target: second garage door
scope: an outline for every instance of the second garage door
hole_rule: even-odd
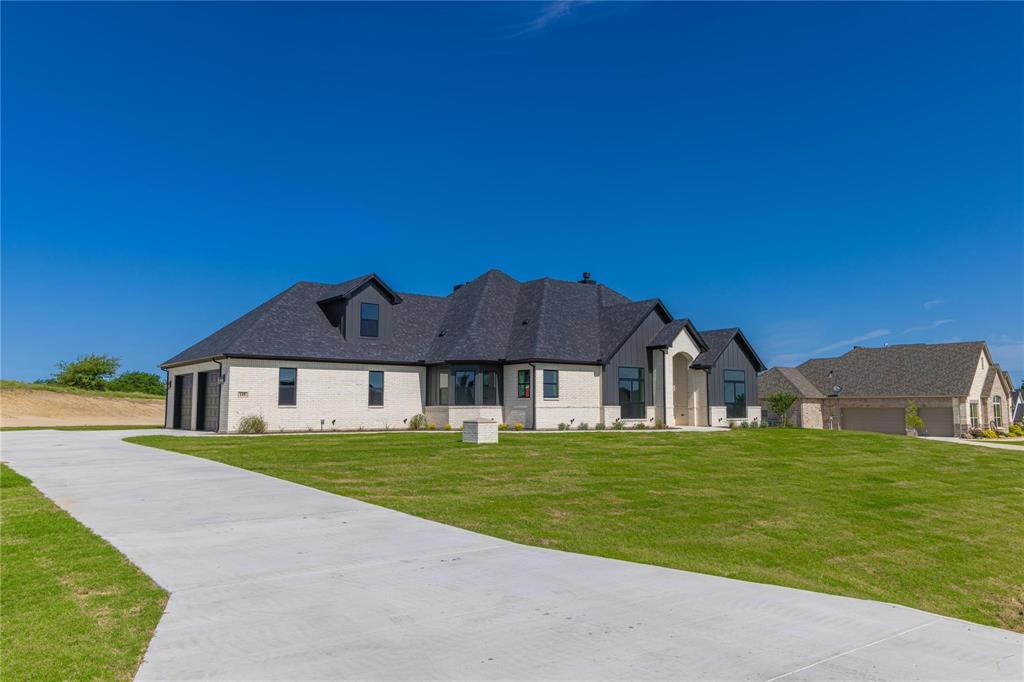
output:
[[[925,424],[924,435],[931,436],[954,436],[953,421],[953,410],[950,408],[920,408],[919,413]]]
[[[905,434],[905,410],[900,408],[843,408],[841,428],[847,430],[867,431],[892,434]]]

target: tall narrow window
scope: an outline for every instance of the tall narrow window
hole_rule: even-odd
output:
[[[278,402],[279,406],[292,406],[296,405],[297,376],[297,369],[283,367],[279,369],[279,385]]]
[[[1001,396],[992,396],[993,419],[993,423],[996,428],[1000,428],[1002,425],[1002,411]]]
[[[978,428],[980,419],[979,414],[979,402],[970,402],[970,423],[972,428]]]
[[[530,370],[518,370],[517,375],[517,398],[530,398],[530,385],[531,381],[530,376]]]
[[[482,371],[482,404],[487,405],[498,405],[498,376],[496,371]]]
[[[745,373],[741,370],[732,370],[726,369],[724,372],[724,401],[726,406],[728,418],[746,418],[746,406]]]
[[[438,405],[449,405],[449,371],[447,367],[444,367],[440,369],[438,376]]]
[[[543,395],[545,399],[557,399],[559,396],[559,372],[556,370],[549,370],[545,369],[543,375]]]
[[[476,403],[475,398],[475,386],[476,372],[472,370],[458,370],[453,373],[454,391],[454,399],[453,404],[458,405],[473,405]]]
[[[641,419],[646,417],[644,382],[644,372],[642,368],[634,367],[620,367],[618,371],[618,383],[620,414],[623,419]]]
[[[369,371],[369,383],[368,406],[383,406],[384,402],[384,371]]]
[[[372,303],[362,303],[360,307],[360,335],[364,337],[379,337],[379,305]]]

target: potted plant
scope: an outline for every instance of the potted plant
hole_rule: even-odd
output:
[[[908,401],[905,413],[905,420],[906,434],[909,436],[918,436],[918,430],[923,430],[925,425],[923,420],[919,414],[917,405],[912,401]]]

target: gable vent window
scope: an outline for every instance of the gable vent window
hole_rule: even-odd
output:
[[[384,405],[384,371],[369,371],[369,382],[368,405],[372,407],[379,407]]]
[[[279,406],[296,406],[297,377],[297,369],[283,367],[279,369],[279,389],[278,402]]]
[[[370,337],[375,338],[379,336],[379,305],[372,303],[362,303],[360,307],[360,335],[363,337]]]

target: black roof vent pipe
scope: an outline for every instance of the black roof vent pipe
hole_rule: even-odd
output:
[[[582,279],[578,281],[578,283],[585,284],[597,284],[591,277],[591,272],[583,272]]]

